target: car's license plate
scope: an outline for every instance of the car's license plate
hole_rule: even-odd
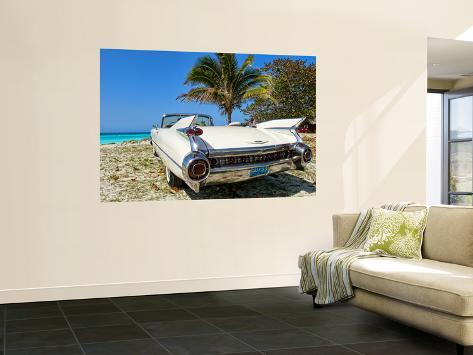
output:
[[[268,168],[266,167],[256,167],[251,169],[249,175],[250,177],[254,177],[267,174],[268,172]]]

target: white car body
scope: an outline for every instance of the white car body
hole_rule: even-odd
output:
[[[197,192],[204,186],[214,184],[236,182],[285,171],[292,169],[302,169],[313,158],[309,147],[303,143],[295,129],[305,120],[301,118],[289,119],[281,119],[264,122],[252,127],[234,124],[227,126],[200,126],[196,129],[200,135],[187,135],[195,129],[196,115],[180,118],[172,127],[162,128],[155,127],[151,131],[151,143],[155,152],[162,160],[167,169],[178,178],[182,180],[193,190]]]

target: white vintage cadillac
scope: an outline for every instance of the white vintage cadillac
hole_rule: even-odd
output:
[[[165,114],[162,118],[160,127],[154,126],[151,132],[151,142],[155,155],[160,157],[165,166],[167,183],[173,188],[181,188],[184,181],[193,191],[198,193],[202,187],[208,185],[237,182],[294,169],[303,170],[306,165],[312,158],[310,147],[303,143],[298,133],[298,126],[305,120],[301,118],[272,120],[257,124],[253,127],[233,123],[227,126],[214,126],[212,117],[204,114]]]

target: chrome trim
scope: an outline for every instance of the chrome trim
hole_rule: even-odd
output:
[[[297,127],[292,127],[290,130],[290,131],[294,136],[296,139],[298,143],[303,143],[303,141],[299,134],[297,132]]]
[[[197,126],[188,126],[190,127],[180,128],[176,130],[179,132],[189,139],[190,147],[191,151],[196,153],[200,151],[206,154],[208,150],[204,140],[199,136],[191,136],[187,135],[186,130],[189,128],[199,127]]]
[[[264,147],[255,147],[239,148],[217,149],[208,149],[208,157],[212,158],[215,157],[236,156],[243,155],[254,155],[268,153],[276,152],[284,150],[293,149],[296,144],[281,144],[277,145],[273,145]]]
[[[266,163],[244,164],[236,165],[232,165],[224,167],[215,168],[211,168],[210,172],[211,174],[216,173],[227,172],[232,171],[247,170],[260,167],[268,167],[274,165],[276,165],[301,159],[300,157],[296,157],[292,158],[284,159],[280,160]]]
[[[195,136],[189,136],[190,145],[192,153],[193,152],[197,152],[198,150],[198,143],[196,141]]]
[[[169,155],[156,144],[157,149],[168,157],[171,161],[182,169],[184,181],[194,192],[198,193],[203,186],[216,184],[238,182],[244,181],[289,170],[304,169],[308,162],[304,162],[303,155],[308,148],[310,150],[309,146],[303,143],[297,143],[295,144],[286,144],[260,148],[239,148],[223,150],[218,150],[219,153],[225,152],[233,156],[237,155],[265,153],[288,149],[294,150],[299,154],[293,157],[271,162],[265,162],[250,164],[231,165],[218,168],[210,168],[210,163],[207,156],[215,157],[211,155],[207,155],[201,151],[194,151],[188,154],[184,159],[182,165],[177,164]],[[188,168],[191,162],[198,159],[206,161],[208,169],[207,174],[202,178],[198,180],[192,180],[188,174]],[[251,177],[249,176],[251,169],[267,166],[268,170],[267,174]],[[212,153],[217,152],[214,149]]]
[[[212,170],[206,180],[201,183],[201,186],[213,185],[215,184],[228,183],[239,182],[266,176],[271,174],[280,173],[285,171],[297,169],[296,163],[291,160],[287,160],[269,164],[263,164],[252,166],[248,166],[240,170],[226,170],[218,171]],[[267,174],[250,177],[250,170],[255,167],[259,167],[264,166],[268,168]]]
[[[181,167],[184,179],[185,179],[186,183],[187,181],[195,183],[201,182],[207,178],[210,172],[210,164],[207,158],[203,152],[197,151],[198,152],[193,152],[185,156]],[[196,180],[191,178],[189,175],[188,170],[191,163],[195,161],[196,160],[202,160],[206,163],[207,167],[207,171],[205,175],[201,178]]]
[[[299,156],[300,156],[300,160],[298,163],[298,168],[302,169],[311,161],[312,157],[312,153],[309,146],[303,143],[297,143],[294,147],[294,149]],[[308,149],[309,153],[310,151],[310,158],[307,162],[304,158],[304,155]]]

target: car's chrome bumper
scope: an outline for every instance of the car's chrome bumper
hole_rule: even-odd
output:
[[[202,152],[195,152],[191,154],[202,154],[201,160],[213,159],[221,157],[233,157],[238,156],[276,153],[288,149],[294,153],[278,160],[264,162],[264,157],[256,157],[261,159],[250,163],[235,165],[214,166],[210,168],[207,176],[197,181],[190,179],[186,172],[189,168],[188,164],[183,164],[182,169],[185,182],[194,192],[199,192],[202,187],[209,185],[240,182],[268,175],[296,169],[303,170],[307,164],[312,158],[312,153],[308,145],[300,142],[292,144],[285,144],[266,147],[249,149],[213,150],[207,152],[207,158]],[[266,172],[255,176],[251,176],[252,169],[263,168]]]
[[[298,156],[293,158],[269,163],[265,163],[217,168],[211,169],[207,178],[200,182],[186,182],[195,192],[199,192],[200,188],[210,185],[239,182],[261,177],[290,170],[301,169],[301,165],[297,163],[302,159]],[[255,168],[259,168],[260,167],[267,167],[267,173],[255,176],[250,176],[250,171]]]

